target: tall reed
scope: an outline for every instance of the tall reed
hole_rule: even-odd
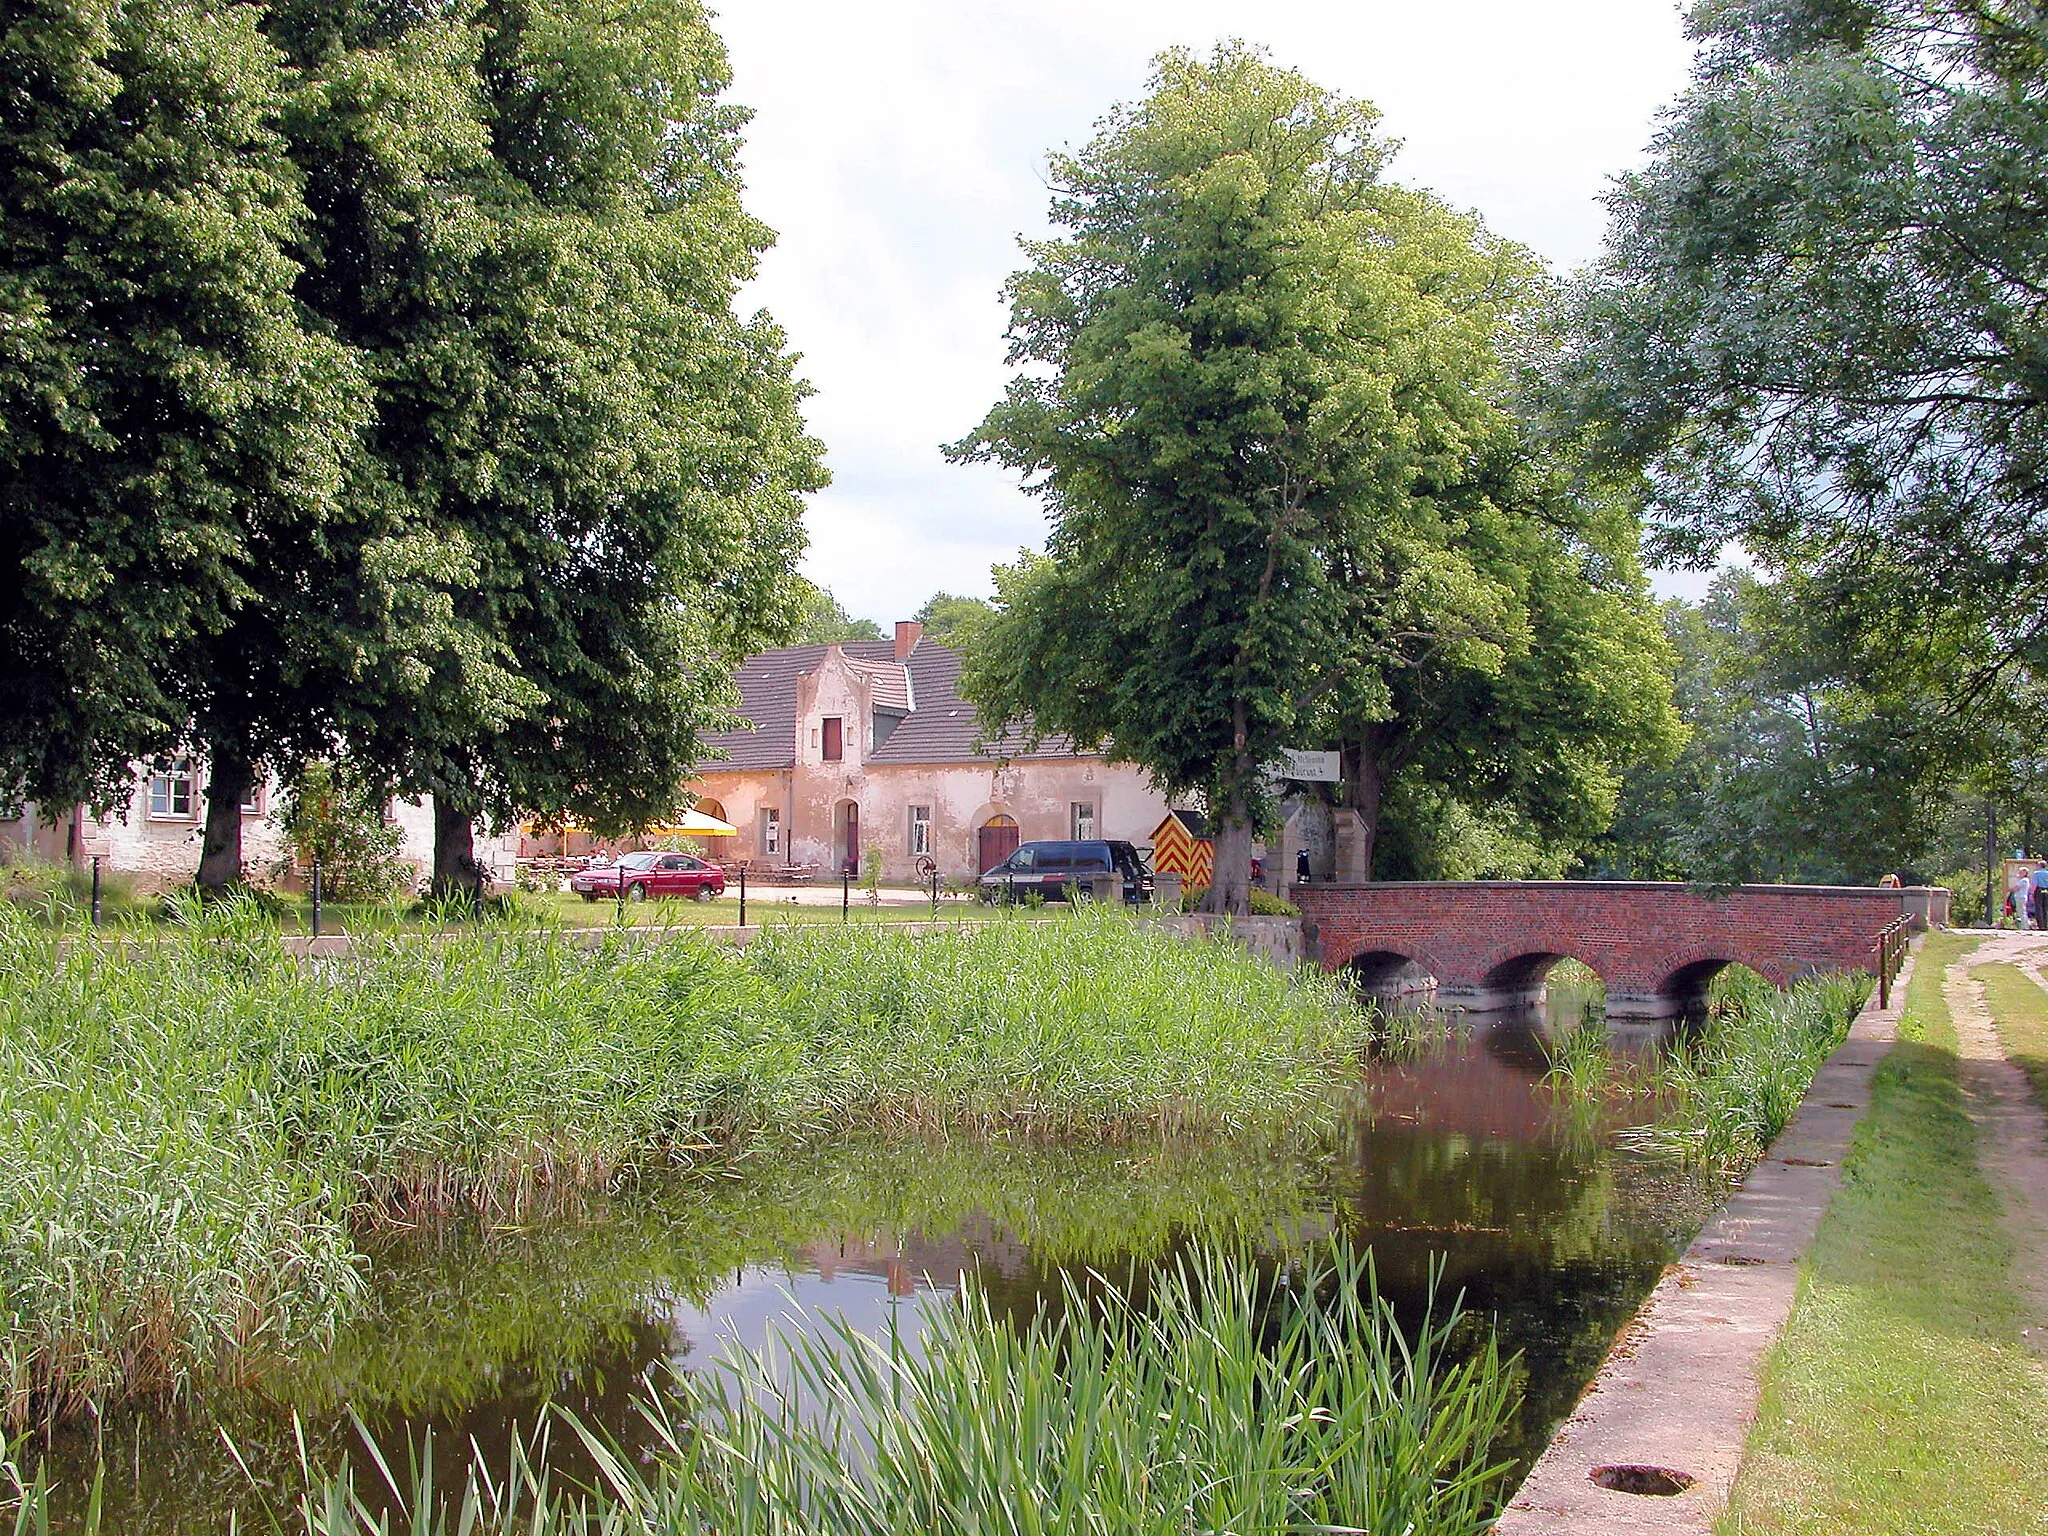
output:
[[[718,1370],[684,1380],[676,1413],[649,1404],[655,1455],[628,1458],[565,1415],[552,1432],[579,1434],[600,1465],[603,1486],[585,1494],[552,1483],[544,1450],[517,1456],[502,1475],[471,1474],[460,1488],[436,1487],[430,1448],[405,1469],[382,1465],[388,1490],[312,1475],[300,1510],[305,1536],[367,1536],[373,1532],[618,1536],[887,1536],[915,1532],[1353,1532],[1382,1536],[1477,1536],[1492,1523],[1509,1467],[1490,1453],[1515,1404],[1510,1377],[1490,1342],[1458,1352],[1459,1310],[1433,1311],[1406,1335],[1373,1287],[1370,1261],[1335,1245],[1274,1289],[1244,1255],[1203,1249],[1164,1270],[1144,1298],[1068,1285],[1063,1306],[1020,1328],[997,1315],[974,1285],[912,1347],[838,1326],[726,1355]]]
[[[360,941],[344,959],[303,961],[284,951],[260,906],[234,902],[185,913],[186,930],[145,942],[56,936],[0,904],[0,1283],[8,1331],[0,1346],[0,1411],[14,1425],[134,1393],[176,1393],[196,1375],[245,1368],[255,1356],[315,1348],[356,1306],[363,1286],[351,1228],[462,1206],[504,1214],[656,1164],[689,1165],[853,1125],[888,1132],[1097,1135],[1316,1121],[1359,1048],[1360,1021],[1338,990],[1314,977],[1287,977],[1226,942],[1179,943],[1107,911],[1046,923],[985,923],[919,937],[876,928],[778,930],[741,955],[688,932],[582,950],[548,930],[515,927]]]
[[[1671,1153],[1727,1174],[1737,1174],[1762,1155],[1794,1115],[1820,1065],[1839,1046],[1870,991],[1870,977],[1836,974],[1808,978],[1781,992],[1753,974],[1717,993],[1707,1028],[1670,1054],[1655,1071],[1652,1085],[1659,1095],[1659,1120],[1628,1133],[1636,1144]]]

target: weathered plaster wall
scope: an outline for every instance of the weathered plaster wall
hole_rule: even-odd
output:
[[[807,764],[794,774],[772,771],[713,771],[692,787],[701,795],[715,798],[742,835],[731,840],[734,855],[760,859],[760,810],[767,805],[782,809],[787,858],[836,871],[842,852],[844,803],[857,803],[862,847],[880,848],[886,881],[914,884],[916,856],[910,850],[910,807],[929,806],[933,855],[948,880],[976,876],[979,830],[993,815],[1007,814],[1018,823],[1020,840],[1061,839],[1071,836],[1071,806],[1080,801],[1096,805],[1097,836],[1145,843],[1166,812],[1165,800],[1135,768],[1078,758],[1032,760],[1001,767],[967,764]]]
[[[149,814],[148,775],[138,769],[136,790],[125,810],[85,823],[81,858],[103,857],[106,868],[132,875],[148,890],[188,884],[197,873],[203,828],[205,783],[203,767],[197,776],[190,817],[154,817]],[[257,810],[243,814],[243,861],[257,880],[268,880],[283,857],[283,840],[269,816],[283,790],[275,780],[266,780]],[[27,843],[42,857],[61,859],[66,850],[69,812],[44,814],[32,805],[20,821],[0,824],[0,840],[15,844]],[[433,818],[431,800],[393,802],[392,816],[406,834],[400,853],[422,874],[432,866]],[[475,852],[496,879],[508,883],[514,878],[517,830],[501,836],[477,835]]]

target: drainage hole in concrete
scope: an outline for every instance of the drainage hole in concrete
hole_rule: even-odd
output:
[[[1655,1496],[1672,1496],[1683,1493],[1695,1485],[1697,1479],[1684,1472],[1660,1466],[1640,1464],[1617,1464],[1597,1467],[1588,1475],[1596,1484],[1609,1490],[1638,1495]]]
[[[1731,1266],[1755,1266],[1769,1263],[1767,1259],[1760,1257],[1742,1254],[1726,1254],[1719,1257],[1719,1263]]]
[[[1787,1157],[1782,1160],[1784,1164],[1788,1166],[1821,1168],[1833,1166],[1832,1161],[1795,1157]]]

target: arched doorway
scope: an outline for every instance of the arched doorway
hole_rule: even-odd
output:
[[[729,820],[722,803],[719,799],[708,796],[699,796],[694,803],[693,809],[708,816],[721,820]]]
[[[1018,823],[1006,814],[998,813],[991,816],[978,830],[978,871],[983,874],[1009,856],[1018,846],[1020,839]]]

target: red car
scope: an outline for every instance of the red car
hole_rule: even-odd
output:
[[[570,888],[589,902],[618,898],[623,883],[626,901],[685,896],[701,901],[723,893],[726,881],[722,868],[692,855],[667,852],[628,853],[611,865],[593,866],[571,877]]]

